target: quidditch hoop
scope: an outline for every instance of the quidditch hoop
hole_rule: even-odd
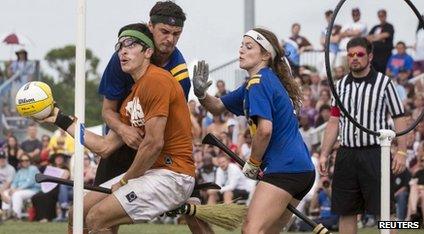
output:
[[[327,77],[329,83],[330,89],[335,99],[337,105],[346,117],[357,127],[363,131],[371,135],[380,136],[380,133],[366,128],[357,122],[348,112],[344,107],[340,100],[338,95],[337,95],[335,87],[331,73],[330,61],[329,50],[330,40],[331,34],[335,20],[339,11],[342,7],[346,0],[341,0],[338,4],[335,9],[327,30],[326,34],[325,47],[325,62]],[[409,132],[414,129],[423,118],[424,116],[424,109],[419,116],[411,126],[401,131],[396,133],[396,136],[400,136],[405,134]],[[410,0],[404,0],[415,14],[419,20],[421,24],[424,24],[424,20],[419,12],[414,5]]]

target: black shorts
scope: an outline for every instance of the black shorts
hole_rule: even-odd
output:
[[[124,145],[114,152],[108,157],[104,159],[101,159],[97,168],[94,184],[96,187],[103,183],[127,171],[131,165],[136,155],[137,151],[133,149],[126,145]]]
[[[361,214],[365,212],[369,214],[380,215],[380,199],[381,151],[380,146],[369,146],[354,148],[340,147],[337,153],[332,185],[332,201],[331,208],[333,213],[341,215],[350,215]],[[395,213],[394,200],[394,195],[391,188],[391,213]],[[393,180],[393,176],[391,171],[391,180]]]
[[[269,183],[280,188],[284,190],[290,194],[296,199],[300,201],[309,191],[312,187],[314,183],[315,177],[315,170],[310,172],[296,173],[275,173],[265,174],[261,180],[261,181]]]

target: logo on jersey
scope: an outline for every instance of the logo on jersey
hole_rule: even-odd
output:
[[[134,191],[132,191],[125,196],[129,203],[130,201],[130,203],[137,199],[137,196]]]
[[[126,116],[130,116],[130,121],[132,126],[137,127],[141,127],[145,125],[144,114],[144,113],[140,104],[139,98],[138,97],[134,97],[132,101],[130,101],[127,103],[125,108],[126,112]]]

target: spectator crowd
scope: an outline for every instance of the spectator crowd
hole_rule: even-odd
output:
[[[26,139],[20,142],[12,133],[0,140],[0,169],[1,219],[22,219],[25,215],[28,219],[43,222],[55,220],[62,221],[67,219],[67,211],[72,201],[72,189],[62,184],[50,189],[45,189],[35,182],[34,177],[35,173],[56,173],[65,179],[72,178],[73,139],[60,129],[52,136],[43,135],[39,138],[37,132],[37,125],[28,126]],[[364,36],[374,44],[374,68],[392,78],[405,108],[410,123],[417,119],[424,107],[424,79],[414,79],[424,73],[424,25],[418,25],[416,32],[416,42],[413,49],[414,54],[409,54],[405,43],[401,41],[394,43],[395,28],[386,20],[390,15],[383,9],[376,12],[380,23],[368,30],[367,20],[362,19],[359,7],[351,10],[353,20],[343,25],[336,25],[332,28],[330,43],[330,56],[333,67],[333,77],[336,81],[346,75],[345,48],[346,42],[353,37]],[[238,165],[231,161],[223,151],[216,147],[202,144],[201,139],[210,132],[216,136],[243,159],[247,160],[250,154],[252,140],[245,118],[236,116],[228,112],[221,115],[213,115],[205,111],[197,100],[190,100],[188,104],[191,116],[193,143],[193,157],[196,167],[197,183],[213,182],[222,187],[218,190],[201,191],[198,195],[203,204],[228,203],[249,203],[250,196],[255,187],[255,181],[246,178]],[[317,168],[323,126],[330,118],[331,92],[322,66],[313,67],[300,65],[300,55],[314,49],[308,39],[301,35],[301,23],[293,23],[289,37],[282,40],[281,45],[285,50],[292,67],[296,81],[303,90],[303,105],[298,114],[301,134],[309,150],[314,163]],[[416,128],[408,134],[407,170],[394,178],[392,186],[395,192],[397,220],[424,220],[424,120]],[[338,217],[331,213],[331,186],[333,166],[338,145],[333,148],[329,176],[321,177],[317,174],[315,185],[304,199],[299,208],[305,213],[331,228],[337,229]],[[87,151],[84,157],[84,181],[91,184],[94,179],[98,157]],[[374,226],[376,218],[366,213],[358,217],[358,225]],[[219,97],[230,92],[226,88],[224,79],[216,82],[217,92],[215,96]],[[293,222],[292,229],[308,231],[307,225],[300,222]],[[18,69],[25,53],[21,51],[17,62],[11,65],[10,72]],[[327,26],[319,34],[322,46],[324,45]],[[323,14],[328,23],[333,13],[330,9]],[[392,142],[392,151],[396,152],[396,141]],[[1,114],[7,115],[9,111],[4,109]]]

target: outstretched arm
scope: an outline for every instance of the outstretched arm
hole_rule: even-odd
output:
[[[123,142],[121,138],[113,131],[111,131],[105,136],[101,136],[93,133],[85,129],[84,136],[84,144],[88,149],[104,158],[107,157],[119,147],[122,146]],[[61,113],[59,108],[55,107],[50,116],[38,122],[42,122],[54,124],[59,127],[63,129],[73,137],[75,136],[76,122],[71,119],[70,117],[65,115]]]
[[[208,111],[215,115],[218,115],[224,112],[226,109],[224,105],[220,99],[213,96],[207,94],[207,90],[213,82],[208,80],[209,76],[209,68],[207,63],[203,60],[198,62],[198,64],[194,66],[193,77],[193,86],[195,95],[197,96],[202,106]]]

